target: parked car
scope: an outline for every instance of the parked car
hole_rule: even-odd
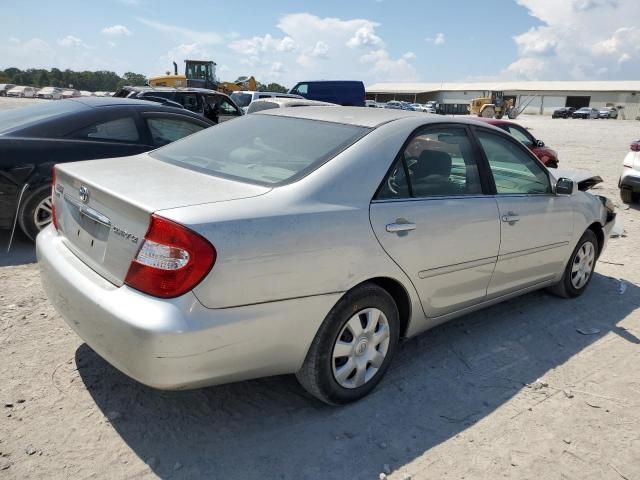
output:
[[[565,298],[584,294],[616,216],[610,200],[582,191],[582,181],[553,175],[518,140],[490,125],[399,110],[361,108],[301,107],[273,109],[242,117],[157,150],[130,158],[56,165],[54,187],[55,222],[36,238],[43,287],[57,311],[91,348],[124,373],[145,384],[162,389],[184,389],[292,372],[310,393],[326,403],[343,404],[362,398],[381,380],[395,354],[399,339],[413,336],[448,319],[546,286]]]
[[[6,96],[10,97],[29,98],[34,98],[37,90],[33,87],[27,86],[16,86],[6,91]]]
[[[627,204],[637,201],[637,197],[640,192],[640,140],[630,143],[630,150],[625,157],[623,163],[623,170],[618,184],[622,201]]]
[[[40,99],[49,99],[58,100],[62,98],[62,92],[60,88],[54,87],[45,87],[37,91],[36,97]]]
[[[272,92],[244,91],[238,91],[231,93],[230,97],[234,102],[237,105],[246,113],[248,108],[251,104],[253,102],[260,99],[275,98],[295,98],[299,99],[303,98],[303,96],[284,93]]]
[[[479,117],[474,119],[497,127],[505,131],[510,134],[522,143],[533,152],[540,161],[548,168],[558,168],[559,159],[556,151],[546,146],[543,141],[535,138],[528,129],[514,122],[505,120],[501,120],[490,118]]]
[[[0,84],[0,97],[5,96],[7,96],[7,91],[17,86],[14,84]]]
[[[198,114],[216,123],[220,123],[243,115],[243,111],[238,107],[230,97],[223,93],[217,91],[201,88],[143,87],[123,87],[115,93],[114,97],[125,98],[134,98],[155,101],[178,107],[181,106],[190,111]]]
[[[599,110],[589,107],[583,107],[573,112],[572,118],[591,119],[597,119],[599,116]]]
[[[255,113],[261,111],[276,108],[303,107],[301,106],[327,106],[338,107],[338,105],[326,102],[322,102],[300,98],[277,98],[266,98],[253,101],[248,107],[247,114]]]
[[[84,90],[81,90],[80,92],[80,96],[83,97],[87,97],[94,96],[93,92],[88,91]]]
[[[618,116],[618,111],[616,107],[606,107],[599,109],[599,118],[610,119],[616,119]]]
[[[18,223],[27,236],[34,239],[37,233],[51,222],[51,167],[58,163],[133,155],[153,149],[213,125],[210,121],[183,109],[165,107],[153,102],[133,100],[89,97],[58,102],[47,102],[32,106],[0,112],[0,228],[11,228],[16,214]]]
[[[384,108],[389,109],[403,110],[410,111],[415,111],[415,109],[407,102],[397,101],[393,100],[388,102],[384,105]]]
[[[564,118],[564,119],[568,118],[572,118],[573,113],[577,110],[573,107],[561,107],[561,108],[554,110],[552,114],[552,118]]]
[[[375,108],[382,108],[382,105],[380,104],[374,100],[367,100],[365,101],[365,105],[366,107]]]
[[[81,95],[79,90],[71,89],[65,89],[67,90],[63,90],[62,95],[63,98],[76,98],[81,96]]]
[[[363,82],[359,81],[326,81],[307,81],[297,83],[288,93],[298,95],[308,99],[338,104],[344,106],[365,106],[365,88]]]

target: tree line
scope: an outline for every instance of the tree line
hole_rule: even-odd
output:
[[[0,83],[7,83],[37,87],[49,86],[92,91],[114,91],[123,85],[141,86],[146,85],[147,79],[144,75],[131,72],[126,72],[122,77],[111,71],[83,71],[61,70],[54,67],[50,70],[42,69],[33,69],[21,70],[17,68],[8,68],[0,71]]]
[[[114,91],[123,86],[145,86],[149,80],[144,75],[132,72],[126,72],[122,77],[111,71],[82,71],[78,72],[67,69],[63,71],[54,67],[50,70],[42,69],[31,69],[23,70],[11,67],[0,71],[0,83],[8,83],[41,88],[47,86],[93,91]],[[257,81],[257,90],[283,93],[287,93],[288,88],[276,83],[263,84]]]

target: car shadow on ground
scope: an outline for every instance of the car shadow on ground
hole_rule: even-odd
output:
[[[10,239],[10,230],[0,230],[0,267],[9,266],[16,266],[36,262],[35,245],[20,229],[16,229],[11,248],[7,251]]]
[[[487,416],[546,373],[565,362],[610,332],[637,344],[640,340],[617,324],[640,305],[640,288],[628,282],[622,295],[619,280],[596,274],[585,296],[567,301],[539,291],[452,321],[404,343],[385,379],[370,396],[355,404],[339,408],[326,406],[307,395],[290,375],[184,392],[163,392],[142,386],[109,365],[84,344],[76,352],[76,366],[91,396],[125,442],[160,478],[329,479],[376,479],[386,463],[394,471]]]

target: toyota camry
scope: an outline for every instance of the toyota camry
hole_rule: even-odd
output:
[[[598,181],[547,170],[525,146],[498,128],[471,120],[456,120],[400,110],[341,107],[301,107],[269,110],[221,124],[154,151],[130,157],[57,165],[53,185],[54,222],[37,237],[37,250],[45,291],[58,312],[86,343],[118,369],[142,383],[161,389],[184,389],[294,372],[304,388],[326,403],[343,404],[362,398],[381,381],[401,341],[454,317],[544,287],[565,298],[580,296],[588,287],[597,260],[605,246],[615,215],[610,201],[582,190]]]

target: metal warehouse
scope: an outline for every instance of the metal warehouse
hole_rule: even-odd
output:
[[[640,81],[523,81],[517,82],[431,83],[377,83],[366,88],[367,98],[380,102],[395,100],[423,103],[434,100],[439,102],[444,113],[455,114],[466,114],[470,100],[498,91],[504,93],[505,98],[514,98],[516,107],[522,109],[523,113],[531,114],[550,115],[555,109],[566,106],[578,108],[588,106],[598,108],[608,106],[620,107],[620,119],[634,119],[640,115]]]

